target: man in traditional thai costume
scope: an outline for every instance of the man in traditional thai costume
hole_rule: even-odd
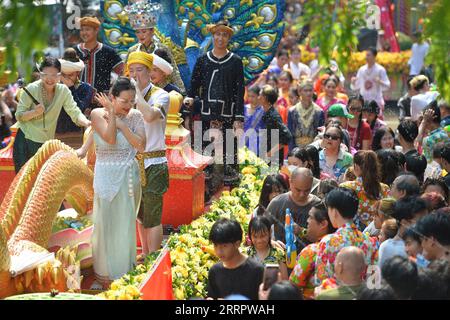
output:
[[[212,128],[209,133],[214,135],[218,131],[222,133],[223,143],[216,141],[215,151],[216,155],[215,164],[206,169],[213,172],[207,179],[207,186],[206,200],[220,188],[223,182],[231,186],[235,185],[239,182],[237,152],[237,141],[233,131],[243,130],[244,112],[244,71],[241,58],[227,49],[228,45],[233,34],[233,30],[227,21],[221,21],[215,25],[208,26],[213,36],[213,49],[197,59],[193,72],[190,89],[184,103],[192,107],[195,98],[199,98],[201,105],[201,120],[203,133]],[[218,148],[222,149],[223,159],[217,156]],[[207,147],[204,143],[203,148]]]
[[[81,81],[88,83],[92,86],[99,92],[107,93],[111,85],[111,72],[113,72],[120,76],[123,72],[124,64],[117,52],[112,48],[102,43],[97,41],[97,39],[100,27],[100,21],[95,17],[84,17],[80,19],[80,36],[83,41],[83,43],[78,44],[75,48],[79,57],[84,61],[85,67],[81,75]]]
[[[79,109],[88,117],[92,106],[92,104],[95,93],[95,89],[90,85],[79,80],[80,73],[84,70],[85,65],[78,57],[75,50],[72,47],[65,50],[63,58],[58,60],[61,64],[61,82],[67,86],[71,92],[74,99]],[[67,113],[62,109],[57,124],[56,133],[81,132],[81,128],[75,125],[70,119]]]
[[[167,92],[162,89],[155,86],[151,83],[150,72],[153,66],[153,56],[143,51],[137,51],[130,53],[128,58],[127,65],[131,78],[135,79],[137,83],[136,88],[136,107],[143,114],[145,127],[146,141],[145,153],[140,153],[137,157],[139,161],[142,187],[142,199],[140,211],[138,217],[139,222],[138,227],[142,245],[142,252],[143,256],[160,249],[162,241],[163,233],[161,221],[162,217],[163,197],[168,188],[169,180],[168,168],[166,155],[165,132],[169,102],[169,96]]]
[[[155,29],[157,22],[157,18],[161,10],[161,5],[158,3],[152,3],[145,0],[143,1],[138,1],[124,8],[125,12],[128,14],[131,27],[133,28],[138,39],[138,43],[128,49],[127,61],[130,53],[136,51],[143,51],[147,53],[153,53],[158,49],[163,49],[167,51],[172,62],[173,71],[169,78],[169,83],[172,83],[176,86],[181,89],[182,93],[185,92],[185,87],[183,82],[175,59],[170,49],[159,40],[155,35]]]

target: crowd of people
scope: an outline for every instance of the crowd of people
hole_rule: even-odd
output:
[[[408,93],[399,101],[400,121],[396,128],[390,128],[385,121],[383,92],[391,87],[385,68],[376,62],[377,49],[369,48],[366,52],[366,63],[347,83],[335,60],[323,67],[314,59],[309,66],[300,62],[301,53],[297,44],[279,50],[270,67],[249,86],[245,87],[242,58],[227,49],[234,30],[226,20],[209,27],[213,40],[213,48],[197,59],[189,88],[185,88],[172,53],[153,36],[156,19],[130,15],[130,24],[136,31],[139,43],[131,48],[124,62],[111,47],[97,41],[101,21],[94,17],[81,18],[81,43],[74,48],[68,48],[61,59],[47,57],[38,65],[35,81],[19,91],[14,100],[14,86],[2,93],[2,138],[8,135],[9,128],[16,120],[19,130],[14,141],[14,162],[17,173],[44,142],[55,138],[55,132],[76,131],[81,127],[91,127],[93,132],[77,153],[82,159],[94,142],[96,151],[94,182],[94,232],[92,240],[95,273],[100,287],[106,288],[110,282],[128,272],[148,254],[160,249],[163,238],[161,220],[163,197],[169,183],[165,138],[166,119],[169,107],[169,91],[184,95],[183,117],[187,129],[194,131],[196,121],[201,123],[201,137],[208,131],[215,148],[215,163],[206,169],[206,203],[224,185],[235,186],[239,180],[237,145],[244,145],[279,171],[267,176],[263,183],[259,203],[250,217],[245,254],[240,250],[244,232],[236,221],[221,219],[212,226],[209,238],[220,261],[210,269],[208,281],[208,296],[215,299],[238,293],[249,299],[395,299],[448,298],[450,293],[450,212],[448,207],[450,180],[450,141],[446,130],[450,122],[450,105],[431,89],[429,77],[413,73],[408,80]],[[297,252],[296,264],[290,269],[286,263],[286,241],[285,216],[287,208],[292,214]],[[278,264],[279,276],[271,288],[265,286],[265,267],[269,264]],[[143,255],[136,257],[135,222],[138,218]],[[208,149],[208,141],[203,141],[201,149]],[[115,73],[119,77],[112,81],[110,73]]]

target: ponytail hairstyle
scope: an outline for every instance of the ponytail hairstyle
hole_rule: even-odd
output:
[[[381,172],[379,164],[376,153],[372,151],[368,150],[359,150],[354,156],[354,163],[360,167],[361,172],[361,176],[364,190],[368,198],[373,200],[377,200],[380,198],[381,188],[380,184],[381,176]]]

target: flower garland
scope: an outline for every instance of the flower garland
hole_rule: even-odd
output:
[[[175,233],[168,238],[167,243],[170,253],[172,265],[172,276],[174,295],[176,299],[181,300],[197,297],[206,297],[207,281],[209,269],[218,261],[214,254],[214,250],[208,239],[209,233],[212,226],[219,218],[235,219],[242,225],[245,235],[248,229],[248,223],[253,209],[257,206],[264,176],[270,172],[266,163],[260,159],[246,148],[239,150],[239,159],[243,159],[240,169],[242,176],[239,187],[232,190],[223,192],[221,198],[213,202],[209,211],[188,225],[181,226],[179,233]],[[139,286],[156,260],[160,252],[158,251],[148,256],[143,264],[137,266],[134,270],[112,283],[109,290],[100,294],[104,299],[124,300],[140,299]]]

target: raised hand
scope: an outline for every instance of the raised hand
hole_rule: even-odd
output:
[[[96,99],[100,104],[102,106],[109,112],[112,113],[114,110],[114,108],[111,101],[110,100],[105,93],[97,93],[96,95]]]

